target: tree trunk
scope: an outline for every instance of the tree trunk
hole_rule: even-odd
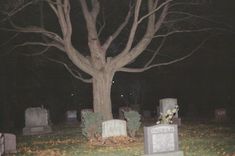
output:
[[[115,73],[105,71],[101,71],[101,72],[93,77],[93,106],[94,112],[98,112],[102,114],[104,118],[104,120],[108,120],[113,119],[112,111],[111,98],[111,91],[112,81],[114,74]]]

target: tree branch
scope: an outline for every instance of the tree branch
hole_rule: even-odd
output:
[[[128,53],[132,46],[134,39],[138,26],[138,21],[140,9],[142,0],[137,0],[135,6],[134,13],[134,17],[130,32],[128,40],[124,49],[124,50],[111,61],[111,64],[115,64],[116,68],[119,68],[128,63],[132,61],[131,60],[129,56],[128,58]],[[148,26],[147,30],[149,28]],[[129,55],[130,57],[130,54]]]
[[[96,20],[100,10],[100,2],[99,4],[98,0],[92,0],[92,9],[91,14],[93,18],[95,21],[96,24]]]
[[[128,12],[124,21],[117,29],[106,41],[102,46],[105,51],[106,51],[114,39],[120,34],[123,29],[127,24],[130,18],[131,14],[131,9],[132,11],[131,6]]]
[[[53,32],[45,30],[44,28],[36,26],[21,27],[14,24],[13,21],[12,21],[9,19],[11,26],[15,29],[8,29],[0,28],[0,29],[8,31],[22,32],[25,33],[36,33],[41,34],[47,37],[48,37],[53,40],[60,43],[60,44],[64,45],[64,42],[62,38],[57,34]]]
[[[63,65],[68,72],[74,77],[77,79],[78,79],[86,83],[92,83],[92,77],[91,79],[87,79],[83,78],[79,72],[77,71],[75,71],[72,69],[65,63],[61,61],[57,60],[47,57],[45,57],[46,59],[52,62],[53,62]]]
[[[167,3],[162,10],[162,11],[159,18],[158,18],[156,22],[156,15],[154,14],[149,15],[147,27],[147,29],[143,37],[142,38],[135,47],[134,47],[125,55],[125,52],[118,55],[113,62],[116,64],[116,60],[118,61],[117,66],[119,68],[120,68],[126,65],[130,62],[136,59],[147,47],[150,43],[154,35],[158,30],[162,24],[167,14],[168,8],[168,4],[170,3]],[[148,11],[151,12],[156,8],[153,8],[154,4],[153,1],[149,0],[148,7]],[[125,56],[123,56],[124,54]]]
[[[55,47],[59,49],[60,50],[65,52],[65,49],[58,44],[56,43],[50,43],[36,42],[24,42],[26,43],[19,44],[13,47],[10,51],[11,52],[15,50],[16,48],[26,46],[38,46],[51,47]]]
[[[86,0],[80,0],[81,6],[82,4],[82,9],[84,16],[87,26],[89,40],[98,40],[98,35],[96,29],[96,17],[98,16],[93,17],[95,16],[91,14],[93,13],[94,14],[98,14],[99,9],[95,8],[97,9],[93,8],[92,11],[94,12],[90,13],[92,12],[89,12]],[[98,3],[98,1],[95,2]],[[95,6],[97,6],[96,4]],[[94,8],[94,5],[93,6]]]
[[[11,17],[25,8],[34,3],[34,1],[32,1],[34,0],[30,1],[18,8],[14,9],[8,13],[5,12],[4,14],[8,17],[3,18],[0,22],[1,23],[6,21],[6,19],[7,21],[9,17]]]
[[[169,3],[174,0],[168,0],[164,2],[159,6],[155,9],[154,9],[150,12],[143,16],[139,19],[138,23],[140,23],[145,19],[149,17],[149,16],[153,14],[159,10],[163,7],[167,5],[169,4],[167,3]]]
[[[147,67],[139,68],[121,68],[117,71],[128,72],[134,72],[132,73],[142,72],[150,69],[156,67],[168,65],[179,62],[188,58],[191,56],[201,48],[212,36],[210,36],[208,37],[202,41],[199,45],[188,54],[180,58],[167,62],[165,62],[157,64],[151,65]]]
[[[103,20],[102,25],[100,22],[100,27],[98,31],[98,37],[99,37],[106,25],[105,17],[104,16],[104,12],[102,12],[102,18]]]
[[[42,51],[34,53],[29,54],[25,53],[23,53],[23,55],[28,56],[37,56],[41,55],[45,53],[50,49],[48,48],[52,48],[49,46],[47,47],[45,47]]]
[[[2,47],[11,41],[19,35],[19,33],[17,33],[15,34],[7,40],[1,44],[0,43],[0,47]]]
[[[157,53],[158,55],[165,42],[167,38],[168,37],[164,37],[161,42],[160,44],[156,50],[153,55],[150,59],[144,66],[144,67],[148,67],[153,61],[156,57],[157,55]]]
[[[154,38],[166,37],[172,35],[179,33],[187,33],[200,32],[214,30],[213,28],[204,28],[200,29],[196,29],[192,30],[194,29],[190,30],[176,30],[169,32],[165,34],[163,34],[155,35]]]

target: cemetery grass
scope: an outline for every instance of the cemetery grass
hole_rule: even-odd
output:
[[[61,125],[53,126],[53,133],[44,135],[36,136],[27,136],[17,135],[17,155],[22,156],[88,156],[139,156],[144,154],[144,148],[143,127],[138,131],[136,141],[128,144],[112,146],[100,145],[92,145],[82,136],[81,129],[79,125],[72,126]],[[179,143],[180,141],[179,149],[184,151],[185,156],[235,156],[235,124],[225,124],[205,123],[185,122],[179,129]]]

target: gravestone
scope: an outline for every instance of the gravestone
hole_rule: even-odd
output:
[[[183,152],[178,150],[179,149],[178,140],[178,129],[177,125],[159,124],[161,125],[157,125],[149,127],[144,127],[144,151],[145,155],[143,156],[182,156],[184,155]]]
[[[4,133],[4,144],[5,148],[4,151],[6,154],[11,153],[15,153],[17,152],[16,147],[16,136],[13,134],[8,133]]]
[[[127,132],[126,121],[124,120],[113,119],[115,120],[110,120],[102,122],[102,138],[104,138],[116,136],[127,136]]]
[[[52,131],[50,126],[49,123],[49,114],[47,110],[43,108],[39,107],[32,107],[34,108],[30,108],[26,109],[25,114],[25,128],[23,128],[23,135],[33,135],[49,133]]]
[[[217,122],[223,122],[227,120],[227,116],[226,109],[222,108],[218,108],[220,109],[217,109],[214,111],[215,119]]]
[[[77,111],[75,110],[70,110],[66,111],[66,119],[67,123],[76,123],[77,121]]]
[[[177,99],[175,98],[163,98],[165,99],[160,99],[159,104],[159,109],[160,113],[166,114],[167,110],[171,110],[175,108],[177,104]],[[181,124],[181,118],[178,117],[178,110],[173,118],[173,124],[177,124],[179,127]]]
[[[119,109],[119,119],[124,120],[125,119],[124,112],[131,111],[132,109],[132,108],[125,106],[121,107]]]
[[[175,98],[163,98],[165,99],[160,99],[159,104],[160,102],[159,108],[160,112],[164,114],[168,111],[166,110],[170,110],[174,109],[177,104],[177,99]],[[178,111],[175,116],[177,119],[178,117]]]
[[[2,133],[0,133],[0,156],[2,156],[4,153],[4,148],[5,150],[4,143],[4,137]]]

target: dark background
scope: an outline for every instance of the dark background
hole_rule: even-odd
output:
[[[220,33],[208,41],[199,51],[189,58],[181,62],[167,66],[163,66],[141,73],[134,74],[122,73],[116,73],[112,90],[112,95],[113,111],[115,115],[119,106],[123,106],[130,105],[133,101],[129,90],[133,89],[133,84],[140,86],[141,93],[140,98],[141,110],[152,110],[153,114],[160,98],[168,97],[177,98],[180,109],[180,114],[182,118],[211,119],[215,108],[226,108],[231,121],[234,121],[235,115],[235,54],[235,33],[230,31]],[[21,55],[19,51],[5,55],[0,56],[0,129],[5,130],[10,130],[24,127],[24,112],[27,107],[42,106],[42,105],[50,110],[52,122],[56,124],[63,121],[65,110],[72,109],[92,108],[92,88],[91,84],[84,84],[70,75],[63,66],[44,60],[39,57],[27,56]],[[206,4],[209,9],[207,11],[209,16],[213,13],[219,23],[226,23],[233,31],[235,24],[234,16],[235,14],[235,6],[233,0],[229,1],[212,1]],[[199,38],[192,35],[187,38],[180,35],[171,39],[167,44],[166,51],[175,51],[176,54],[180,54],[184,50],[194,47],[194,45],[187,46],[192,41]],[[2,53],[5,53],[6,49],[19,43],[15,41],[0,49]],[[1,42],[10,34],[1,31]],[[18,38],[24,40],[30,38],[22,35]],[[24,17],[30,20],[30,16],[21,14],[20,17]],[[80,45],[81,50],[86,48]],[[82,43],[83,39],[77,39]],[[113,50],[118,47],[112,46]],[[144,60],[139,60],[140,64]],[[112,4],[106,4],[107,6]]]

